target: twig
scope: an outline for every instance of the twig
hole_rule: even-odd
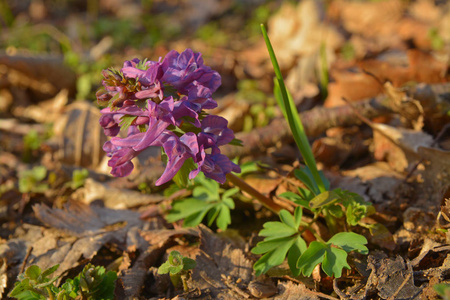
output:
[[[246,192],[256,199],[268,208],[277,213],[282,209],[284,208],[277,204],[270,198],[265,196],[248,184],[243,180],[235,175],[231,173],[230,173],[228,174],[227,175],[227,179],[236,186],[240,188],[242,190]]]
[[[333,283],[333,289],[336,293],[341,299],[347,299],[351,297],[340,290],[337,284],[337,280],[338,279],[334,278]]]
[[[27,251],[26,255],[23,261],[21,266],[20,271],[19,273],[23,273],[25,269],[25,267],[33,249],[33,248],[31,245],[27,250]]]

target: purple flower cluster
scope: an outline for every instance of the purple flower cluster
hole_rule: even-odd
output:
[[[111,174],[118,177],[128,176],[133,169],[132,159],[149,146],[161,146],[167,156],[167,165],[161,177],[156,182],[156,186],[170,181],[190,157],[197,167],[189,172],[189,179],[193,178],[201,171],[208,177],[221,183],[225,182],[227,172],[240,172],[240,168],[220,152],[219,146],[226,145],[234,139],[234,132],[227,127],[228,123],[226,119],[213,115],[206,115],[203,110],[217,107],[216,101],[212,99],[212,94],[221,84],[220,74],[203,64],[201,53],[194,53],[190,48],[181,53],[171,50],[165,58],[156,62],[136,59],[126,61],[120,71],[110,69],[103,71],[103,88],[97,92],[97,99],[100,105],[108,106],[101,111],[100,123],[106,135],[112,137],[103,147],[109,158],[108,164],[112,169]],[[126,133],[126,137],[118,136],[121,131]]]

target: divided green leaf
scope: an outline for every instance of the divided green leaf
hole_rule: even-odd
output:
[[[288,256],[288,263],[292,272],[295,276],[299,274],[299,270],[296,266],[297,259],[306,249],[306,243],[301,237],[299,231],[302,215],[302,211],[301,207],[297,207],[293,216],[286,210],[280,210],[280,218],[281,222],[266,222],[264,225],[264,229],[260,231],[259,235],[265,237],[265,239],[257,244],[251,251],[255,254],[264,254],[253,266],[257,276],[266,272],[273,267],[281,264]]]
[[[214,180],[207,178],[201,173],[194,180],[195,184],[192,190],[192,197],[174,201],[172,208],[166,217],[168,222],[173,222],[184,219],[183,226],[190,227],[196,226],[201,223],[204,218],[207,217],[209,227],[216,221],[216,225],[222,230],[226,230],[229,224],[231,224],[231,217],[230,210],[235,208],[234,200],[230,198],[240,190],[237,188],[233,188],[222,192],[219,184]]]
[[[316,266],[320,263],[322,263],[322,270],[329,276],[334,276],[337,278],[341,277],[343,268],[351,269],[347,262],[348,253],[355,251],[359,252],[363,254],[368,254],[368,248],[364,245],[368,243],[364,236],[350,232],[342,232],[335,235],[326,243],[317,241],[313,241],[300,257],[297,262],[297,266],[305,276],[310,276]]]

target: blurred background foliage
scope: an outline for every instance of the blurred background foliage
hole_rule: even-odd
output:
[[[95,99],[94,94],[101,80],[101,70],[127,59],[148,57],[155,60],[164,53],[161,49],[170,49],[172,43],[183,39],[187,45],[198,41],[213,47],[221,47],[236,50],[242,49],[260,39],[259,24],[267,21],[270,15],[278,9],[283,1],[271,0],[226,0],[222,1],[206,0],[41,0],[0,0],[0,9],[1,47],[9,55],[19,54],[61,56],[66,64],[77,74],[77,99]]]

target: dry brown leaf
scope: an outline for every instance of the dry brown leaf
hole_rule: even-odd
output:
[[[79,202],[71,201],[66,206],[64,210],[56,208],[50,208],[45,205],[35,204],[33,208],[37,218],[46,225],[69,233],[76,236],[84,236],[88,234],[97,234],[113,230],[128,229],[135,226],[141,227],[143,223],[139,218],[139,213],[127,210],[116,210],[95,206],[88,206]]]
[[[421,187],[421,201],[419,207],[425,208],[429,211],[438,212],[440,207],[444,202],[444,198],[449,196],[450,190],[450,151],[447,151],[434,148],[424,147],[419,147],[418,152],[421,158],[425,159],[425,169],[420,173],[424,181]]]
[[[274,298],[276,300],[316,300],[320,299],[316,294],[309,291],[303,283],[299,283],[297,284],[290,281],[286,282],[278,282],[278,285],[277,285],[279,292]]]
[[[291,91],[295,93],[309,82],[316,82],[316,70],[320,70],[320,56],[319,54],[321,46],[325,45],[328,68],[331,63],[335,60],[335,50],[341,46],[343,42],[343,38],[336,28],[332,24],[323,22],[324,13],[319,2],[308,0],[295,5],[289,2],[284,2],[279,11],[268,21],[269,34],[271,41],[276,52],[279,63],[282,70],[288,69],[292,66],[295,66],[290,72],[286,80],[286,84]]]
[[[373,97],[381,93],[383,89],[375,78],[359,70],[349,69],[340,70],[332,68],[330,71],[330,76],[335,80],[329,83],[328,88],[329,95],[323,105],[326,107],[331,107],[340,106],[345,104],[344,98],[351,102]]]
[[[102,247],[108,244],[120,244],[124,245],[135,240],[129,239],[129,232],[134,228],[142,228],[143,223],[139,218],[139,213],[130,211],[117,211],[106,208],[96,207],[92,206],[90,207],[80,203],[72,201],[67,205],[65,210],[55,208],[51,209],[44,205],[35,205],[33,208],[38,219],[46,225],[62,231],[73,236],[69,238],[61,238],[61,235],[54,233],[46,234],[32,244],[35,250],[30,257],[29,264],[37,264],[42,268],[47,268],[59,263],[60,267],[57,272],[57,275],[61,274],[71,268],[78,266],[80,258],[88,259],[92,259]]]
[[[389,100],[393,103],[391,104],[395,111],[399,111],[402,118],[403,123],[410,125],[413,129],[417,131],[421,130],[424,124],[424,110],[420,101],[413,99],[407,95],[403,90],[396,89],[387,81],[384,86],[386,93],[389,97]]]
[[[378,294],[381,299],[419,299],[421,288],[414,286],[414,275],[411,264],[407,259],[406,263],[403,257],[398,256],[395,258],[390,258],[378,259],[371,255],[368,260],[368,266],[376,273],[370,275],[376,278],[371,281],[376,284],[376,289],[378,290]]]
[[[403,172],[409,168],[412,165],[418,162],[421,158],[418,153],[418,148],[422,146],[430,146],[433,142],[433,138],[428,134],[423,132],[419,132],[409,129],[401,128],[397,128],[384,124],[372,124],[372,128],[374,129],[374,157],[380,161],[384,160],[388,162],[393,170],[399,172]]]
[[[253,263],[247,259],[242,250],[233,246],[215,235],[211,230],[200,224],[200,253],[196,258],[197,265],[192,274],[192,288],[197,288],[203,291],[209,288],[209,295],[214,299],[242,299],[242,295],[232,289],[230,290],[223,281],[222,275],[234,282],[240,279],[236,286],[243,291],[253,278]]]
[[[77,195],[73,195],[74,198],[86,204],[90,204],[91,202],[101,200],[104,204],[105,207],[115,209],[123,209],[152,204],[158,204],[166,198],[157,194],[143,194],[139,192],[126,189],[118,189],[96,181],[88,177],[85,182],[84,187],[76,191]]]

